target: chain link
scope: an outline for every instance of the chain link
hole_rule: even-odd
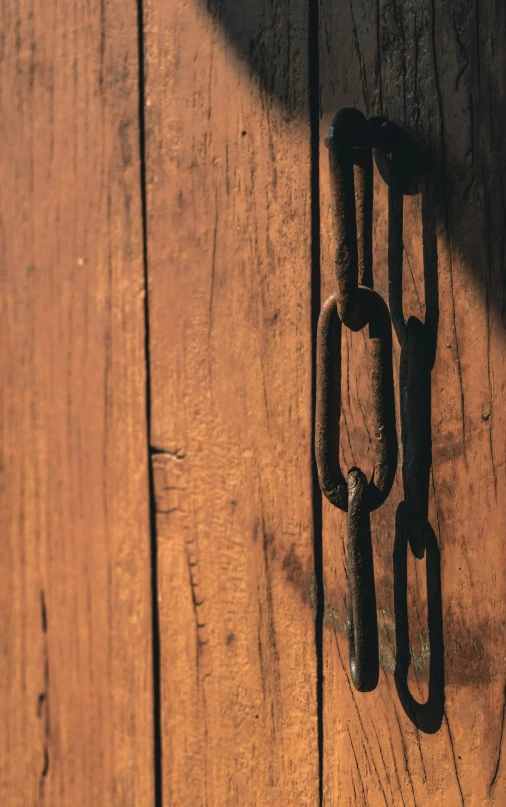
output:
[[[379,148],[388,153],[395,145],[398,128],[383,117],[367,119],[357,109],[342,109],[333,118],[328,144],[334,233],[336,245],[335,261],[336,293],[327,299],[319,316],[317,342],[315,451],[321,491],[333,505],[348,513],[348,636],[351,676],[358,691],[369,691],[375,688],[379,675],[378,639],[373,562],[369,514],[383,503],[390,492],[396,472],[398,455],[392,361],[392,332],[390,314],[382,297],[373,290],[372,254],[373,148]],[[341,356],[342,324],[355,332],[369,325],[369,356],[372,403],[372,434],[374,469],[369,482],[359,468],[352,468],[344,478],[339,462],[341,395]]]
[[[368,509],[365,501],[367,493],[367,478],[358,468],[352,468],[348,475],[348,569],[349,591],[347,628],[351,678],[358,691],[371,691],[376,687],[379,675],[378,633],[372,547]]]

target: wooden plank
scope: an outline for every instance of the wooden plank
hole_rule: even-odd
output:
[[[151,0],[146,5],[146,105],[150,330],[153,464],[157,507],[164,803],[178,806],[318,804],[318,761],[315,632],[312,601],[313,541],[311,449],[311,268],[310,169],[306,3],[273,3],[270,16],[257,1],[242,9],[230,1],[219,5]],[[240,53],[249,54],[251,69],[241,60]]]
[[[2,408],[0,506],[3,564],[0,610],[2,623],[0,662],[0,802],[7,805],[151,805],[153,756],[150,579],[144,341],[142,234],[139,159],[137,22],[135,5],[108,0],[101,4],[9,1],[2,6],[0,58],[0,271],[2,300],[0,382]]]
[[[397,402],[400,384],[405,409],[397,414],[402,447],[396,484],[386,504],[372,517],[382,669],[378,688],[371,694],[355,693],[350,685],[345,635],[345,515],[324,506],[324,571],[326,598],[324,642],[324,788],[326,805],[457,805],[501,805],[506,800],[506,777],[503,747],[505,705],[504,578],[505,468],[504,233],[504,194],[505,166],[499,121],[504,102],[504,4],[394,2],[321,3],[321,45],[322,141],[334,112],[342,106],[356,106],[368,114],[385,114],[408,129],[427,155],[429,170],[418,195],[403,198],[402,319],[393,304],[400,270],[392,249],[388,266],[388,190],[376,174],[374,235],[375,287],[391,306],[401,340],[394,336]],[[344,395],[344,469],[357,462],[369,469],[367,374],[360,373],[366,341],[360,335],[346,338]],[[332,247],[327,152],[321,147],[323,300],[332,288]],[[403,686],[395,688],[396,632],[406,629],[400,593],[407,561],[409,637],[412,655],[408,684],[417,708]],[[424,560],[416,560],[405,542],[418,526],[426,536],[436,536]],[[404,526],[406,499],[429,494],[428,527],[420,513]],[[423,433],[423,408],[431,410],[431,434]],[[426,579],[433,607],[429,643]],[[436,334],[437,345],[432,373],[430,339]],[[438,598],[442,609],[442,637],[438,635]],[[444,664],[445,703],[440,709]],[[400,230],[399,198],[395,233]],[[416,351],[416,331],[421,335],[421,347]]]

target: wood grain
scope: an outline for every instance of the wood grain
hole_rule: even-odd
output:
[[[258,2],[242,11],[232,2],[206,4],[150,0],[146,5],[146,122],[153,470],[157,510],[164,803],[182,807],[291,804],[316,805],[319,800],[315,636],[312,599],[313,545],[311,442],[311,268],[310,163],[306,3],[272,4],[270,16]],[[247,46],[255,66],[248,70],[223,34],[220,22],[235,13],[237,47]],[[288,97],[287,109],[275,100],[281,93]]]
[[[367,114],[385,114],[404,126],[424,150],[428,168],[418,194],[389,205],[394,226],[388,250],[388,190],[377,174],[375,182],[375,287],[389,303],[397,326],[396,367],[399,435],[402,445],[397,482],[387,502],[372,519],[382,671],[376,692],[362,695],[351,689],[344,628],[346,598],[345,515],[324,507],[324,578],[326,603],[324,645],[324,804],[339,805],[503,805],[506,798],[506,776],[503,747],[505,702],[505,625],[504,612],[505,434],[504,137],[498,122],[504,105],[504,4],[378,2],[321,2],[320,64],[322,104],[322,141],[335,109],[355,105]],[[348,336],[345,354],[343,468],[356,463],[370,471],[367,375],[361,371],[368,341],[361,335]],[[407,563],[410,664],[408,686],[419,708],[395,687],[396,633],[404,621],[393,592]],[[332,251],[327,152],[321,148],[323,300],[332,289]],[[439,564],[440,571],[443,647],[436,672],[431,665],[439,651],[435,630],[429,643],[428,597],[437,598]],[[419,530],[435,537],[424,559],[416,559],[405,542]],[[405,524],[405,501],[428,496],[428,525],[423,526],[423,507]],[[431,431],[423,445],[416,433],[424,406],[431,415]],[[401,274],[394,243],[402,236],[402,310],[394,290]],[[445,697],[443,710],[434,687],[434,672],[440,677],[444,663]],[[425,493],[413,485],[413,470],[419,480],[426,476]],[[433,370],[430,342],[437,339]],[[421,335],[421,349],[416,348],[415,332]]]
[[[0,684],[0,801],[6,805],[146,805],[153,804],[151,622],[143,299],[144,294],[139,159],[137,22],[135,4],[109,1],[99,4],[22,1],[2,3],[0,46],[0,276],[2,307],[0,344],[1,436],[0,506],[2,549]]]

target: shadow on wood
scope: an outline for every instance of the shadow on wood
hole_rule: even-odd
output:
[[[427,733],[435,733],[440,728],[444,712],[444,650],[439,543],[429,522],[429,495],[432,460],[431,375],[436,355],[439,314],[438,285],[438,265],[434,198],[437,191],[437,179],[426,172],[422,189],[422,206],[423,273],[425,305],[425,323],[413,315],[405,322],[402,295],[403,260],[403,195],[397,188],[392,175],[389,185],[389,205],[388,216],[389,230],[388,269],[390,310],[393,324],[401,348],[399,373],[402,456],[402,480],[404,499],[397,508],[393,560],[396,649],[395,682],[400,701],[408,716],[419,729]],[[416,558],[421,559],[425,553],[428,633],[430,651],[428,699],[425,703],[418,702],[409,691],[408,673],[411,662],[408,616],[408,575],[407,558],[408,544]]]

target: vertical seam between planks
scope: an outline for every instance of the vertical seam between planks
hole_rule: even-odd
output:
[[[156,510],[152,464],[151,437],[151,384],[148,262],[147,198],[146,181],[145,91],[144,50],[144,11],[143,0],[137,0],[138,50],[138,86],[139,146],[140,180],[143,251],[145,343],[144,350],[146,381],[146,398],[147,470],[148,474],[151,574],[152,643],[153,703],[153,741],[154,807],[162,807],[162,754],[161,731],[161,686],[159,618]]]
[[[314,432],[316,397],[316,340],[317,326],[321,303],[320,234],[319,144],[320,110],[319,45],[319,2],[308,1],[308,81],[310,136],[310,187],[311,209],[311,350],[312,372],[311,376],[312,392],[311,398],[312,432],[312,495],[315,585],[316,595],[315,632],[317,692],[318,769],[319,783],[319,806],[323,805],[324,727],[323,722],[323,634],[324,606],[322,533],[322,497],[320,489],[314,452],[315,438]]]

